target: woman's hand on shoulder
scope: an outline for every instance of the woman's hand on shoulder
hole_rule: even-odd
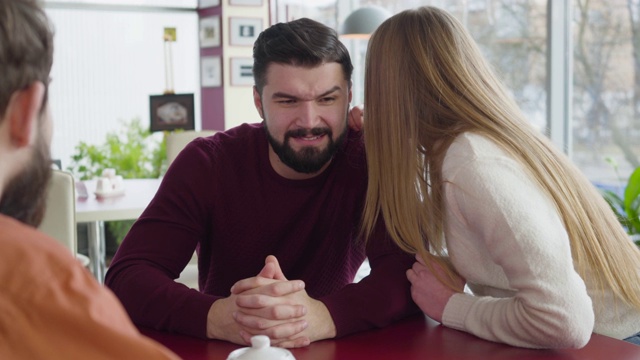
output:
[[[361,131],[363,126],[364,118],[364,114],[363,105],[359,105],[352,107],[348,114],[348,126],[352,129],[357,131]]]

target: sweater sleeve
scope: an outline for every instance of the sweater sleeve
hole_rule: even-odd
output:
[[[447,242],[452,260],[458,270],[479,292],[475,295],[455,294],[446,305],[442,322],[447,326],[472,333],[482,338],[517,346],[536,348],[576,348],[584,346],[590,338],[594,323],[594,313],[584,282],[574,269],[568,236],[557,210],[552,201],[515,161],[505,156],[496,156],[468,162],[446,178],[445,193],[447,212]]]
[[[132,319],[137,325],[165,331],[175,332],[206,339],[206,325],[208,312],[212,304],[221,297],[204,294],[174,281],[189,262],[200,240],[207,236],[207,205],[213,202],[208,197],[206,179],[212,178],[211,167],[207,164],[206,157],[200,147],[188,146],[174,162],[167,172],[155,197],[128,233],[118,250],[106,275],[105,283],[118,297]]]
[[[349,284],[339,291],[320,299],[327,307],[335,324],[338,337],[365,330],[383,327],[395,321],[420,311],[411,298],[410,288],[411,284],[406,277],[406,271],[412,266],[415,261],[414,257],[400,250],[392,241],[385,231],[384,223],[380,219],[373,235],[368,241],[367,254],[371,268],[370,274],[357,283]]]

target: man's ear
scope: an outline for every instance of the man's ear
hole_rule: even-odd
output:
[[[254,104],[261,118],[264,119],[264,117],[262,103],[261,97],[258,91],[256,86],[253,86],[253,92]]]
[[[15,146],[20,147],[28,146],[34,138],[33,134],[34,128],[36,130],[45,91],[45,87],[42,82],[36,81],[25,88],[17,91],[12,94],[5,114],[8,122],[11,143]]]

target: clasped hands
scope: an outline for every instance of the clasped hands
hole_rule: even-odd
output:
[[[265,259],[265,265],[257,276],[241,280],[232,286],[230,296],[216,301],[209,311],[207,322],[207,337],[230,341],[239,344],[250,345],[250,338],[255,335],[266,335],[270,337],[272,345],[289,348],[308,346],[311,342],[335,336],[335,327],[326,306],[321,302],[308,296],[304,282],[300,280],[288,280],[284,275],[276,258],[270,255]]]

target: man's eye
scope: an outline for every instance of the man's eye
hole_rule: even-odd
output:
[[[335,99],[334,97],[323,97],[325,98],[321,98],[320,101],[322,103],[331,103],[336,100]]]
[[[277,103],[285,105],[292,104],[296,103],[295,102],[295,100],[289,99],[285,100],[278,100]]]

